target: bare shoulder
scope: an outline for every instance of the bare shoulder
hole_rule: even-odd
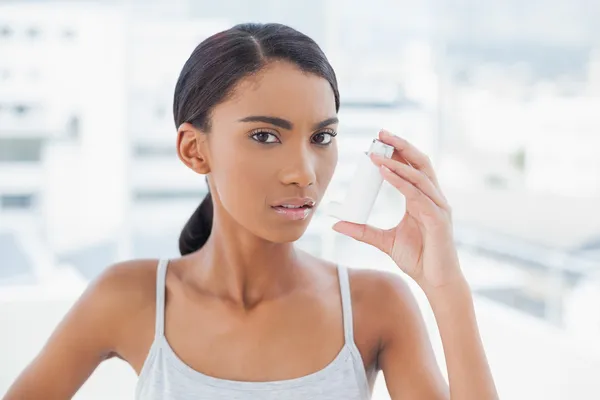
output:
[[[126,307],[136,307],[144,304],[151,298],[155,298],[156,269],[157,271],[158,260],[145,259],[120,262],[110,266],[103,271],[90,285],[88,289],[90,295],[95,296],[102,301],[117,302]]]
[[[155,312],[156,290],[156,275],[158,260],[148,259],[135,260],[120,262],[110,266],[104,271],[91,283],[80,301],[86,304],[89,311],[94,312],[99,316],[104,316],[104,322],[112,333],[111,340],[114,353],[125,358],[131,353],[130,349],[135,337],[142,338],[141,342],[147,342],[151,337]]]
[[[385,271],[369,269],[349,269],[349,274],[353,300],[355,302],[369,307],[373,307],[380,312],[398,312],[414,303],[414,297],[410,288],[404,277],[399,273],[394,273]]]
[[[157,260],[132,260],[117,263],[108,267],[90,283],[78,303],[89,309],[109,315],[115,319],[150,305],[155,297],[155,283]]]
[[[371,354],[371,358],[378,358],[383,349],[392,339],[400,337],[410,341],[408,332],[415,324],[419,324],[422,318],[418,305],[405,277],[398,273],[367,269],[349,269],[349,274],[355,321],[355,338],[358,346],[362,342],[365,348],[377,348],[369,351],[376,354]]]

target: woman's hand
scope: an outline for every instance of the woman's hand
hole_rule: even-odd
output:
[[[431,163],[428,157],[407,141],[383,130],[378,134],[381,141],[396,148],[391,160],[378,156],[372,156],[373,162],[378,165],[384,179],[398,189],[406,197],[406,214],[396,227],[386,230],[379,229],[368,225],[361,225],[343,221],[335,224],[332,229],[365,243],[375,246],[390,256],[401,269],[419,284],[423,290],[442,287],[455,282],[463,280],[453,236],[451,209],[441,190]]]

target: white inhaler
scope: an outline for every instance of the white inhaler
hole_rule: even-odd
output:
[[[331,210],[329,215],[340,220],[361,224],[366,224],[382,184],[383,180],[378,166],[376,166],[370,158],[370,154],[377,154],[386,158],[391,158],[395,147],[386,144],[375,138],[371,144],[369,151],[361,155],[358,161],[354,175],[350,183],[343,202],[330,204]]]

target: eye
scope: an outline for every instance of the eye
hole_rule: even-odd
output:
[[[314,144],[315,143],[319,145],[329,145],[334,137],[338,134],[337,133],[333,131],[324,131],[313,135],[312,139],[313,139]]]
[[[268,144],[274,143],[278,143],[280,142],[276,135],[273,133],[267,131],[261,130],[257,131],[255,131],[251,136],[252,138],[258,142]]]

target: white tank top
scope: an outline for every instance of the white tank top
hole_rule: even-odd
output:
[[[206,375],[193,369],[182,361],[171,348],[164,335],[165,280],[168,260],[160,260],[157,271],[156,318],[155,338],[141,371],[136,388],[136,400],[202,400],[217,399],[240,400],[304,400],[308,399],[321,400],[368,400],[372,396],[366,375],[362,358],[354,342],[351,299],[347,267],[338,266],[338,272],[342,304],[345,339],[344,346],[332,362],[319,371],[297,378],[276,381],[258,382],[236,381],[217,378]]]

